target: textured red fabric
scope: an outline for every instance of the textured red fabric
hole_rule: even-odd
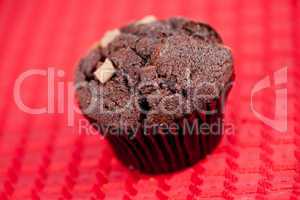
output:
[[[299,114],[300,108],[298,88],[300,84],[299,60],[300,38],[300,2],[296,0],[262,1],[258,0],[244,1],[233,0],[197,1],[163,0],[146,1],[120,0],[67,1],[53,0],[49,1],[29,0],[0,0],[0,98],[0,199],[152,199],[268,199],[289,200],[296,199],[300,194],[300,139]],[[160,18],[181,15],[209,23],[221,34],[226,44],[232,48],[235,61],[236,81],[228,101],[225,122],[234,124],[235,132],[224,136],[221,143],[212,154],[192,167],[176,173],[157,176],[149,176],[130,171],[117,160],[107,143],[98,136],[78,131],[78,121],[84,118],[76,113],[73,127],[67,126],[69,117],[67,113],[67,83],[73,79],[74,65],[93,43],[101,37],[105,30],[119,26],[152,13]],[[273,129],[260,120],[250,109],[250,95],[255,83],[268,76],[272,77],[273,73],[284,67],[288,67],[288,82],[280,87],[288,88],[288,129],[286,133],[281,133]],[[64,71],[63,77],[55,76],[54,113],[35,115],[24,112],[17,106],[13,94],[16,79],[25,71],[31,69],[46,69],[50,67]],[[23,102],[33,107],[47,106],[47,79],[43,76],[35,76],[24,81],[21,89]],[[275,106],[275,92],[279,87],[271,86],[254,95],[253,103],[256,110],[266,116],[273,117]],[[58,113],[58,83],[65,84],[64,113]]]

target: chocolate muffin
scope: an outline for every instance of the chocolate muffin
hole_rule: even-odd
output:
[[[179,17],[175,17],[164,20],[158,20],[154,17],[148,16],[141,20],[123,27],[107,32],[103,37],[80,62],[76,74],[76,95],[82,112],[94,127],[105,136],[115,151],[118,158],[131,167],[150,173],[170,172],[191,165],[211,152],[219,142],[222,134],[223,114],[223,108],[234,77],[232,55],[230,49],[224,46],[218,33],[209,25]]]

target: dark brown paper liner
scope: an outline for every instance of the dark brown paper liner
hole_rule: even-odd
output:
[[[158,173],[175,171],[191,165],[203,158],[213,150],[219,142],[221,138],[222,125],[222,115],[219,100],[214,99],[206,105],[206,109],[211,111],[215,109],[218,112],[211,114],[207,114],[204,112],[194,112],[176,121],[177,125],[180,127],[179,131],[167,130],[163,131],[157,127],[157,129],[140,129],[135,138],[129,138],[128,133],[120,135],[109,135],[109,140],[119,159],[123,161],[126,164],[147,173]],[[209,125],[216,123],[221,127],[218,127],[218,134],[213,134],[205,130],[199,128],[203,123],[207,123]],[[191,134],[183,123],[187,123],[192,128],[193,123],[199,127],[191,132]]]

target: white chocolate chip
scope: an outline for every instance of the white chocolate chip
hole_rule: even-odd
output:
[[[100,42],[100,45],[103,47],[105,47],[111,42],[119,35],[120,35],[120,30],[118,29],[112,29],[114,30],[107,31],[102,38]]]
[[[135,23],[135,25],[146,24],[151,23],[157,21],[156,17],[152,15],[148,15],[150,16],[147,16],[140,20]]]
[[[102,65],[98,66],[97,70],[94,73],[94,74],[99,81],[104,84],[106,82],[113,76],[116,71],[111,61],[107,58],[106,58],[104,63]]]

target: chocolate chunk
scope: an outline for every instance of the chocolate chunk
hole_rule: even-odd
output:
[[[157,67],[155,66],[146,66],[148,67],[143,67],[140,71],[140,76],[142,81],[146,81],[153,80],[158,78],[157,71],[156,72]]]

